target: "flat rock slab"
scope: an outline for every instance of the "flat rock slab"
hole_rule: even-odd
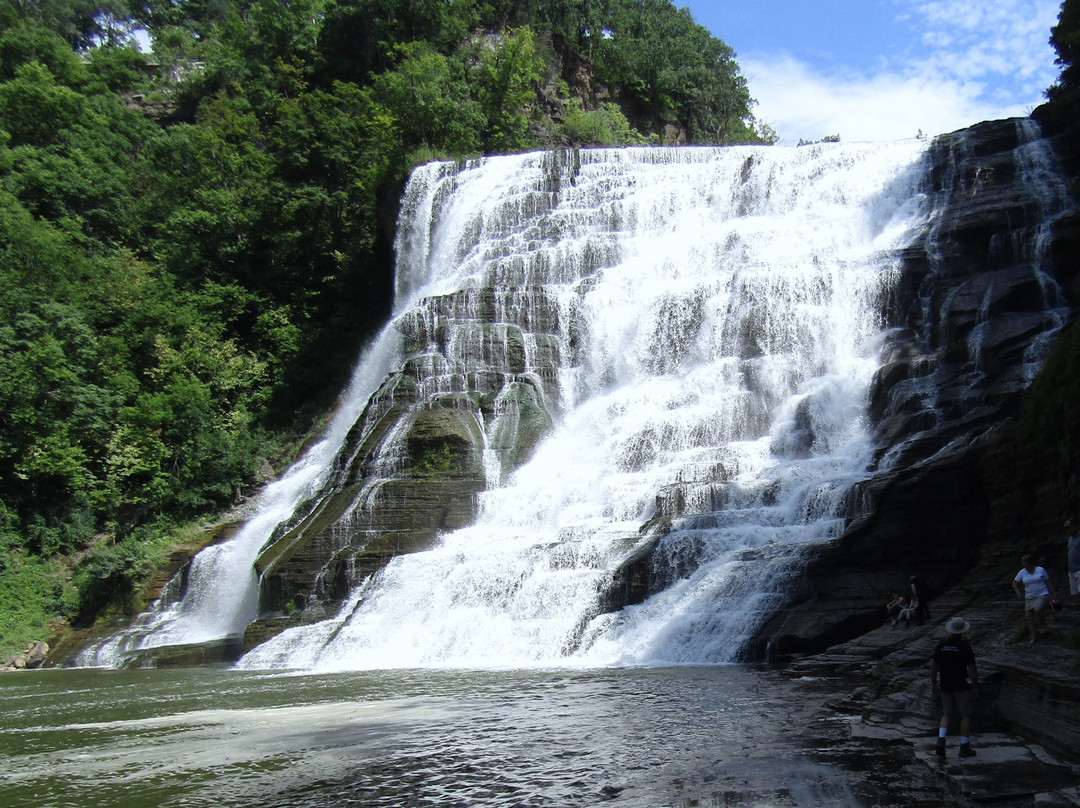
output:
[[[1042,739],[1017,730],[1041,728],[1048,740],[1072,739],[1073,726],[1080,718],[1078,650],[1072,641],[1080,627],[1080,609],[1070,608],[1048,620],[1034,645],[1027,645],[1021,609],[1015,601],[985,601],[980,603],[944,598],[935,603],[935,618],[924,626],[893,629],[886,625],[819,654],[796,659],[784,669],[793,686],[815,696],[823,706],[819,719],[823,737],[819,749],[822,759],[859,770],[873,768],[885,805],[969,808],[990,804],[1002,808],[1080,808],[1080,758],[1045,748]],[[975,757],[960,759],[955,726],[948,740],[946,758],[934,753],[939,712],[929,686],[928,661],[932,648],[941,637],[943,621],[959,612],[972,622],[971,637],[983,681],[972,732]],[[1058,743],[1067,751],[1073,745]]]
[[[1080,805],[1065,795],[1078,783],[1078,772],[1067,764],[1055,760],[1038,747],[1029,747],[1004,733],[982,734],[973,745],[977,756],[962,759],[958,755],[959,742],[951,737],[944,759],[934,753],[935,738],[929,737],[914,744],[915,757],[948,782],[949,791],[977,804],[1035,804],[1036,795],[1057,796],[1061,805]]]

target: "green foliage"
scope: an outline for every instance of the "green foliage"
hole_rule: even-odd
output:
[[[85,100],[82,95],[66,86],[57,83],[52,74],[39,62],[31,62],[17,67],[15,78],[0,85],[0,126],[12,136],[12,146],[26,145],[47,146],[56,142],[61,131],[77,124],[83,114]]]
[[[399,60],[395,67],[375,77],[373,85],[376,96],[388,110],[394,110],[399,135],[413,147],[441,149],[445,154],[464,155],[479,153],[483,114],[479,103],[470,96],[464,66],[458,61],[453,61],[437,51],[429,43],[413,42],[398,47],[395,52]]]
[[[480,108],[486,121],[484,131],[484,145],[487,152],[512,151],[533,146],[528,135],[527,104],[535,98],[537,83],[543,74],[544,64],[536,54],[535,35],[529,27],[524,27],[507,31],[492,42],[485,42],[480,45],[477,65],[473,71]]]
[[[5,657],[26,647],[29,643],[50,636],[55,620],[73,615],[78,608],[78,596],[75,588],[61,565],[54,561],[41,559],[17,547],[2,545],[0,559],[0,656]]]
[[[561,133],[571,145],[589,144],[603,146],[644,145],[649,141],[632,127],[617,105],[607,102],[595,110],[589,111],[584,110],[580,99],[571,99],[565,110]]]
[[[425,446],[421,455],[417,460],[411,470],[413,474],[421,476],[437,476],[444,475],[450,472],[453,466],[456,454],[452,446],[445,442],[437,445]]]
[[[600,31],[590,28],[588,35],[602,78],[625,88],[633,106],[657,129],[667,122],[678,121],[688,129],[688,141],[695,143],[725,143],[756,139],[749,123],[751,102],[745,80],[739,73],[732,49],[695,22],[687,9],[677,10],[669,0],[616,0],[610,4],[611,12]]]
[[[482,21],[476,13],[474,0],[329,0],[325,10],[325,19],[319,39],[317,67],[321,83],[325,85],[335,80],[365,83],[373,76],[392,68],[398,61],[396,51],[398,46],[414,42],[424,42],[440,53],[450,55],[466,38],[469,31]]]
[[[131,91],[139,88],[147,81],[149,65],[145,56],[133,45],[126,45],[119,47],[101,47],[93,50],[87,70],[93,87],[101,90],[114,92]]]
[[[87,79],[87,71],[78,56],[63,38],[43,26],[30,22],[22,22],[6,29],[0,36],[0,80],[8,81],[15,77],[19,67],[33,63],[40,64],[60,83],[70,86],[79,86]]]
[[[179,541],[176,532],[168,526],[151,523],[130,534],[118,543],[103,542],[95,546],[80,563],[72,575],[74,589],[77,593],[72,616],[89,616],[109,607],[118,607],[128,613],[146,605],[140,602],[141,590],[154,571],[164,564],[170,546]]]
[[[1058,80],[1047,92],[1052,99],[1067,89],[1075,90],[1080,84],[1080,0],[1063,0],[1060,10],[1058,22],[1051,30],[1050,42],[1057,54],[1056,63],[1063,69]]]

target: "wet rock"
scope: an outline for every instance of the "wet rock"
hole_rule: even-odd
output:
[[[242,656],[242,637],[231,636],[208,642],[151,647],[139,650],[129,655],[125,661],[125,667],[138,668],[156,668],[189,667],[232,664]]]
[[[981,421],[998,421],[1012,413],[1044,353],[1044,345],[1071,313],[1070,277],[1059,278],[1038,262],[1044,259],[1051,270],[1062,263],[1053,256],[1066,231],[1055,231],[1047,248],[1044,230],[1072,204],[1062,187],[1033,180],[1030,163],[1043,159],[1047,141],[1032,141],[1028,123],[1018,120],[987,122],[937,139],[931,150],[933,165],[929,174],[936,222],[902,257],[906,282],[900,283],[889,306],[895,321],[886,349],[887,360],[871,385],[870,408],[881,456],[894,466],[915,463],[950,443],[978,433],[965,420],[987,406],[993,412],[981,412]]]
[[[482,286],[424,300],[396,323],[407,354],[399,369],[391,372],[350,431],[329,484],[314,500],[300,507],[292,521],[279,527],[256,560],[260,591],[259,625],[245,640],[247,647],[288,625],[321,619],[347,596],[350,590],[398,555],[429,549],[442,533],[468,525],[475,517],[478,494],[489,484],[489,477],[505,475],[525,462],[552,425],[552,407],[557,406],[560,345],[555,337],[563,311],[544,289],[524,283],[520,285]]]
[[[23,651],[5,660],[0,670],[11,671],[36,669],[42,667],[46,661],[49,651],[49,644],[38,640],[32,643]]]
[[[938,601],[939,615],[929,624],[904,630],[885,625],[816,656],[797,659],[783,670],[795,687],[825,697],[830,711],[843,715],[849,755],[858,756],[860,747],[890,743],[908,746],[910,759],[920,764],[941,790],[938,804],[961,806],[992,804],[1015,808],[1041,805],[1080,806],[1080,762],[1076,755],[1076,720],[1075,652],[1067,640],[1080,623],[1080,611],[1067,613],[1055,621],[1034,647],[1018,640],[1016,629],[1023,621],[1020,604],[1010,602],[974,604],[951,595]],[[944,760],[933,753],[940,710],[929,685],[928,660],[948,616],[960,613],[972,624],[968,636],[977,656],[981,687],[971,729],[975,758],[959,759],[954,726]]]

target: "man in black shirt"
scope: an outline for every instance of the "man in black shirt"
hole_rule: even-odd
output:
[[[935,752],[939,756],[944,756],[946,740],[952,715],[959,713],[961,742],[959,753],[960,757],[973,757],[975,753],[970,744],[970,727],[973,708],[978,695],[978,676],[974,654],[970,645],[962,636],[971,625],[961,617],[955,616],[946,623],[947,638],[938,643],[931,657],[930,671],[934,693],[940,692],[942,707],[942,715]]]

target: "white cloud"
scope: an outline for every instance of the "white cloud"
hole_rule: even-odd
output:
[[[964,78],[983,77],[1012,82],[1018,76],[1038,82],[1043,89],[1054,80],[1053,53],[1048,43],[1050,28],[1056,23],[1061,0],[893,0],[898,9],[898,19],[920,33],[920,41],[928,50],[926,54],[908,53],[913,67],[924,61],[928,69]]]
[[[1043,92],[1058,75],[1047,38],[1059,12],[1059,0],[893,0],[896,24],[912,30],[911,44],[898,55],[883,56],[873,68],[844,72],[832,67],[814,67],[787,54],[741,54],[739,62],[758,104],[755,114],[778,132],[786,143],[838,134],[845,140],[879,140],[912,137],[919,131],[932,135],[952,131],[982,120],[1025,115],[1043,99]]]
[[[959,129],[981,120],[1027,114],[1028,110],[1020,106],[1001,106],[981,99],[984,88],[978,84],[949,77],[936,77],[924,74],[828,75],[816,72],[806,64],[788,56],[752,56],[741,59],[742,70],[758,103],[755,114],[774,128],[786,144],[838,134],[846,141],[891,140],[914,137],[920,130],[930,136]]]

